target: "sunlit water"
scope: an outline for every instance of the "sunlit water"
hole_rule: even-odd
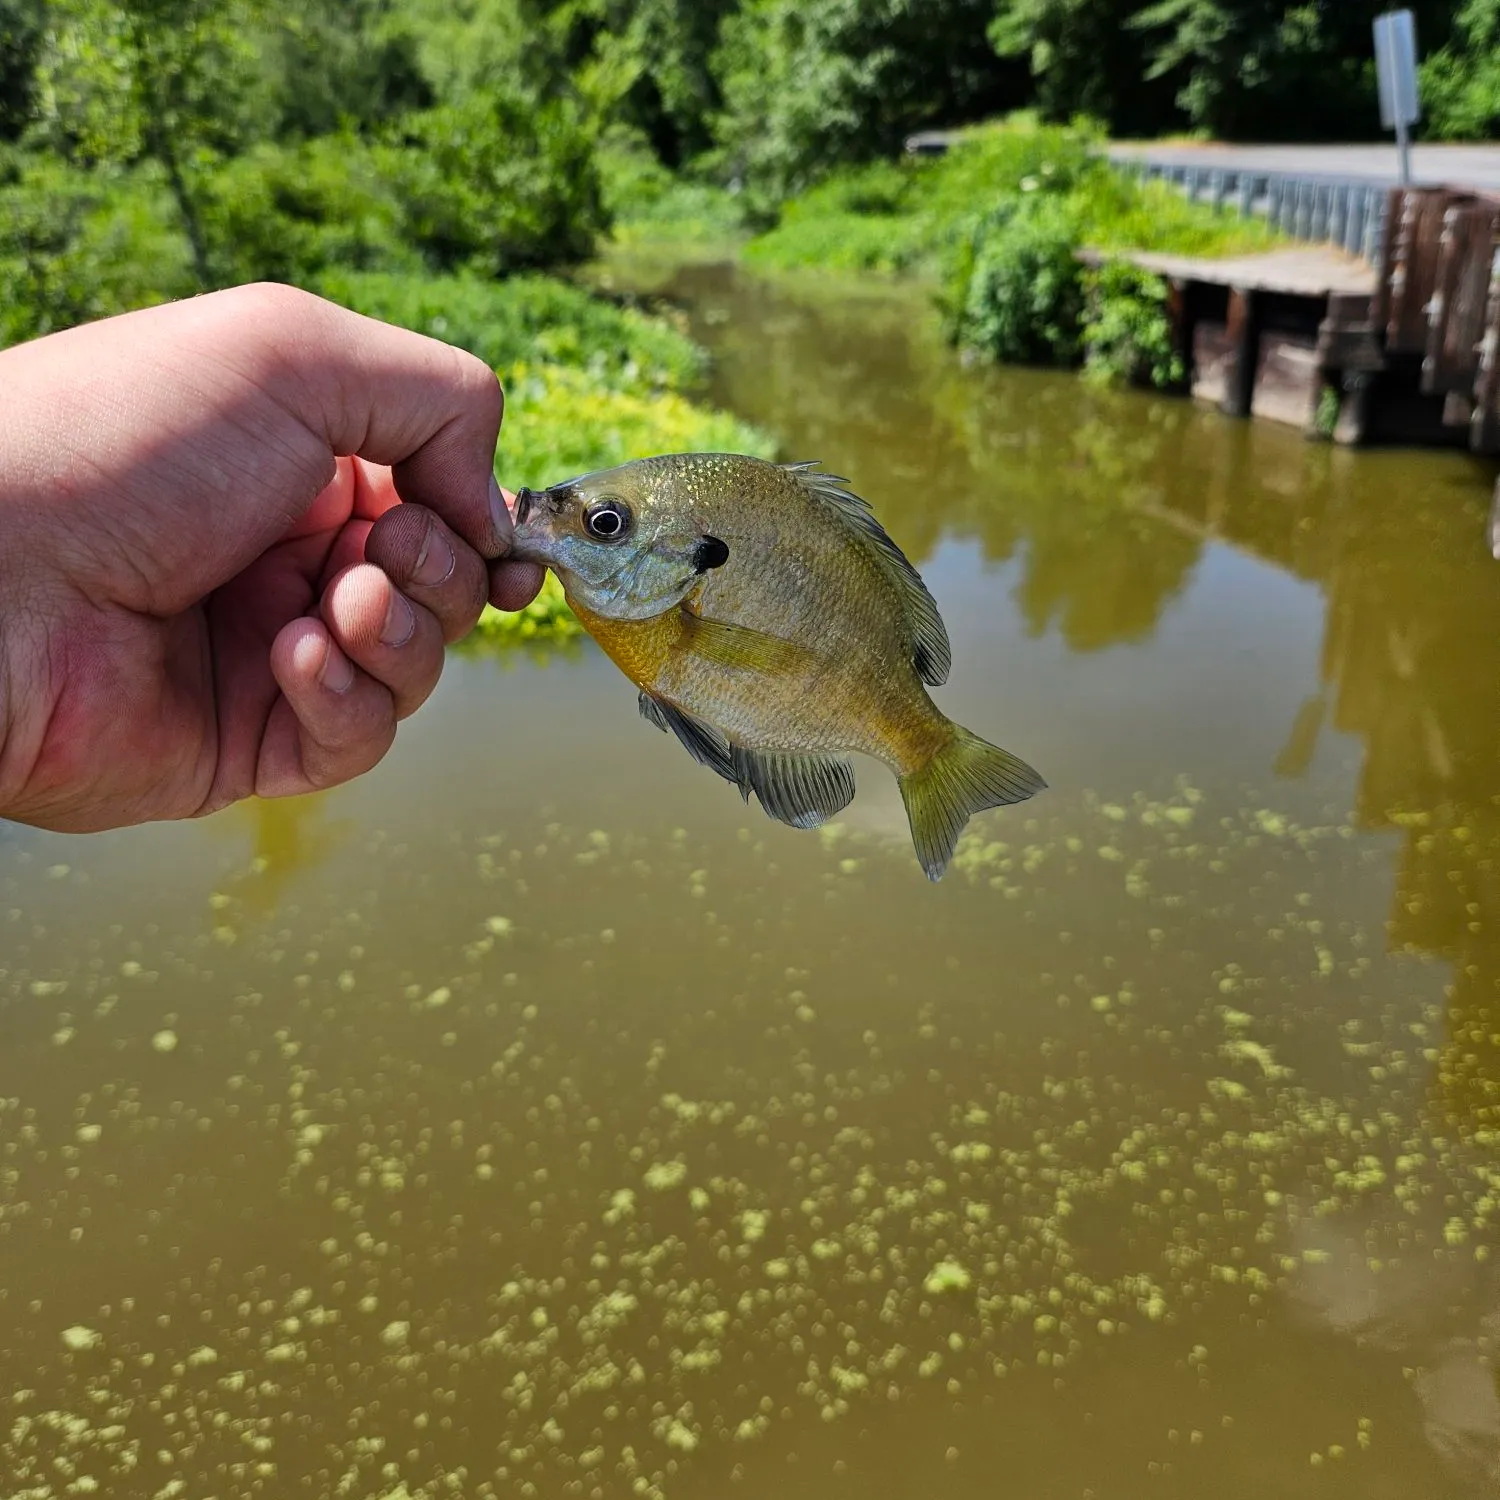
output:
[[[1035,373],[965,373],[935,339],[921,300],[768,287],[702,268],[673,286],[720,357],[716,397],[856,483],[926,574],[955,642],[945,710],[1036,764],[1052,788],[1029,806],[978,818],[949,879],[929,887],[912,856],[893,782],[871,765],[843,825],[818,835],[775,826],[636,716],[633,691],[590,645],[549,662],[456,654],[439,693],[377,774],[328,797],[233,810],[207,823],[76,841],[0,830],[0,1497],[151,1497],[1003,1497],[1476,1497],[1500,1486],[1496,1225],[1500,1218],[1500,570],[1483,548],[1484,473],[1458,457],[1333,452],[1285,431]]]

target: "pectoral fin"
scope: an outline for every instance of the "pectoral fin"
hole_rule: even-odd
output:
[[[770,676],[792,675],[808,663],[812,654],[799,644],[744,626],[697,615],[685,608],[681,613],[683,628],[675,649],[687,652],[718,666],[749,670]]]
[[[852,769],[847,760],[824,755],[749,751],[733,745],[729,746],[735,779],[747,801],[752,789],[769,817],[801,829],[815,828],[843,809],[853,798],[855,787]]]

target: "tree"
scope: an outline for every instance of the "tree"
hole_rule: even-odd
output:
[[[576,101],[562,94],[539,93],[509,81],[405,119],[394,133],[401,150],[391,158],[393,180],[405,214],[407,236],[437,269],[464,265],[489,275],[583,259],[590,251],[603,220],[598,172],[593,157],[594,138]]]
[[[1422,95],[1431,132],[1441,137],[1464,139],[1493,139],[1500,131],[1500,0],[1469,0],[1458,8],[1450,43],[1430,53],[1422,71]]]
[[[1036,104],[1045,118],[1061,122],[1081,114],[1106,122],[1116,134],[1145,134],[1161,129],[1176,112],[1169,87],[1147,81],[1146,40],[1128,24],[1140,0],[1002,0],[989,29],[989,39],[1000,56],[1024,59],[1029,67]]]
[[[36,141],[79,165],[155,163],[164,175],[192,251],[195,274],[203,289],[215,285],[213,260],[204,229],[197,175],[203,163],[231,150],[250,134],[247,117],[253,106],[257,77],[254,54],[247,40],[254,28],[253,0],[52,0],[38,71]]]
[[[44,30],[43,0],[0,0],[0,141],[14,140],[29,123],[37,60],[40,53]]]
[[[274,119],[271,128],[280,139],[308,139],[345,130],[368,133],[403,112],[431,107],[438,99],[421,65],[416,24],[408,9],[394,0],[306,0],[264,17],[264,33],[257,39]]]
[[[1372,24],[1376,15],[1390,8],[1387,0],[1307,0],[1289,5],[1285,0],[1155,0],[1129,21],[1148,38],[1151,64],[1147,77],[1177,82],[1176,101],[1191,124],[1230,139],[1343,139],[1375,136],[1380,128],[1375,106]],[[1453,6],[1440,0],[1414,0],[1419,36],[1428,48],[1446,41]]]
[[[675,169],[711,146],[711,119],[723,101],[710,64],[725,20],[739,0],[563,0],[550,17],[565,60],[582,95],[590,100],[601,122],[634,126],[644,134],[661,162]]]
[[[960,124],[1022,103],[1022,70],[997,58],[984,40],[994,0],[751,0],[725,20],[714,67],[725,103],[714,127],[724,172],[743,181],[766,207],[804,188],[833,165],[897,153],[906,134],[920,127]]]

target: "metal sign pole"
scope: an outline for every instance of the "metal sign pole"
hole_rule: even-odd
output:
[[[1401,184],[1407,185],[1411,182],[1409,128],[1420,116],[1416,62],[1415,18],[1409,9],[1385,13],[1375,18],[1373,25],[1381,122],[1387,129],[1394,129],[1398,151]]]
[[[1386,47],[1384,60],[1388,73],[1387,83],[1394,106],[1394,126],[1398,151],[1400,183],[1407,187],[1411,182],[1408,126],[1404,111],[1399,106],[1400,95],[1396,46]]]

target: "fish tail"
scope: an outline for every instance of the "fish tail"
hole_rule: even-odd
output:
[[[971,815],[984,809],[1023,801],[1047,785],[1036,771],[1020,759],[955,724],[951,738],[919,769],[898,778],[916,852],[930,881],[941,878]]]

